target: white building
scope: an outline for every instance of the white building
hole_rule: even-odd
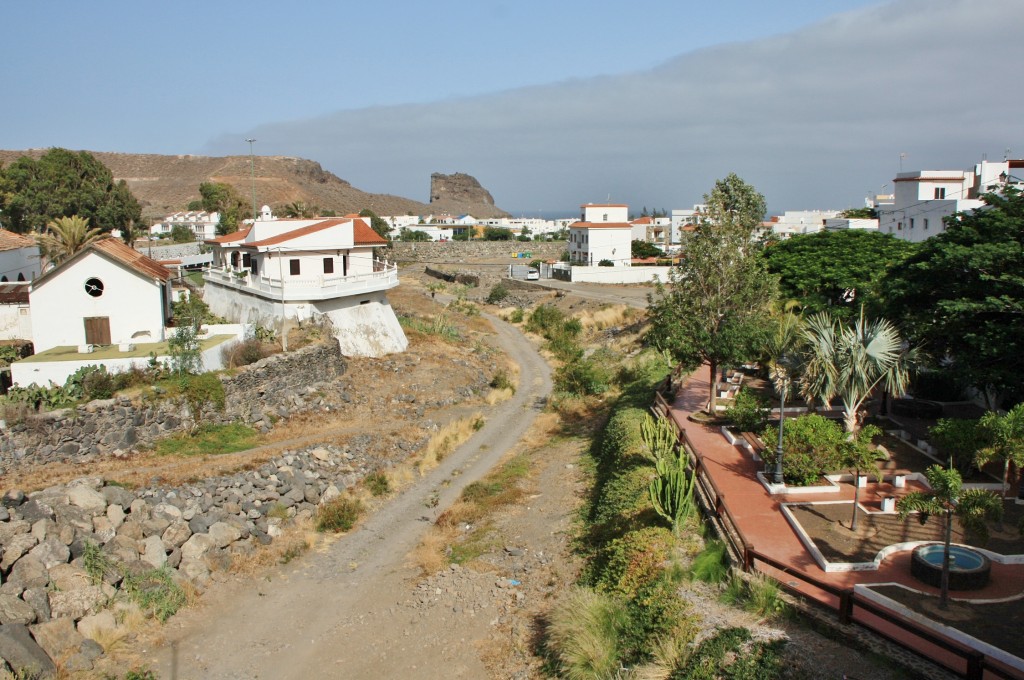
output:
[[[125,345],[137,342],[158,342],[164,339],[165,322],[171,315],[171,271],[116,239],[106,238],[91,244],[57,266],[38,277],[31,285],[29,298],[32,318],[32,340],[37,354],[55,347],[77,347],[89,345]]]
[[[702,218],[707,212],[707,206],[704,204],[695,204],[692,209],[674,209],[671,211],[670,226],[670,230],[667,236],[669,245],[681,243],[682,232],[692,231],[699,223]]]
[[[628,204],[586,204],[581,207],[582,211],[581,220],[569,226],[569,245],[570,264],[588,266],[598,265],[603,261],[609,261],[615,266],[631,266],[631,254],[632,227],[628,217]]]
[[[374,248],[386,245],[387,241],[370,228],[368,218],[351,215],[342,218],[274,219],[265,206],[262,217],[235,233],[205,241],[213,248],[213,264],[205,274],[204,299],[213,312],[236,322],[275,326],[283,319],[305,320],[325,316],[331,320],[343,353],[352,356],[377,356],[405,350],[408,343],[387,298],[386,291],[399,285],[397,266],[374,257]]]
[[[30,237],[0,228],[0,283],[32,281],[40,272],[40,258],[39,249],[34,239]]]
[[[838,218],[826,219],[824,226],[825,230],[834,231],[849,229],[869,231],[878,231],[879,227],[879,219],[849,218]]]
[[[985,204],[979,197],[984,193],[996,191],[1007,185],[1021,186],[1022,180],[1013,174],[1024,169],[1024,160],[1008,160],[1000,162],[983,161],[975,166],[973,171],[951,170],[936,171],[930,170],[898,173],[894,181],[895,189],[893,205],[879,206],[879,231],[912,242],[920,242],[945,230],[944,219],[956,213],[979,209]]]
[[[791,236],[818,232],[825,228],[825,220],[837,218],[841,212],[836,210],[807,210],[803,211],[787,211],[780,216],[773,216],[769,222],[764,223],[774,236],[781,239],[785,239]]]
[[[204,210],[190,210],[185,212],[177,212],[166,217],[161,221],[149,228],[149,233],[155,236],[169,236],[176,226],[183,225],[191,229],[198,242],[213,238],[217,235],[217,227],[220,223],[220,213],[216,212],[209,213]]]

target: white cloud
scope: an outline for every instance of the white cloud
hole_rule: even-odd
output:
[[[1020,0],[903,0],[841,15],[786,36],[707,49],[680,57],[644,73],[579,80],[437,103],[350,110],[308,120],[270,124],[210,142],[211,153],[238,153],[240,137],[255,135],[261,153],[311,157],[360,188],[427,200],[430,172],[469,172],[491,190],[499,206],[518,211],[573,209],[581,202],[610,198],[650,207],[682,207],[698,202],[716,179],[733,170],[765,194],[772,209],[848,207],[893,179],[900,151],[908,153],[905,168],[964,169],[986,154],[1000,158],[1007,145],[1024,157],[1020,117],[1024,96],[1013,76],[1024,59],[1024,21]]]

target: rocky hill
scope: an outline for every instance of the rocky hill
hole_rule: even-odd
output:
[[[436,173],[431,176],[431,200],[429,204],[393,195],[363,192],[311,160],[279,156],[256,156],[255,161],[256,200],[260,205],[268,204],[275,209],[290,203],[298,202],[343,214],[368,208],[381,215],[449,213],[454,215],[468,213],[481,218],[508,216],[506,212],[496,207],[492,196],[471,176],[459,173],[450,176]],[[186,208],[190,201],[199,199],[199,184],[206,181],[224,182],[234,187],[242,196],[249,197],[252,191],[249,156],[212,157],[184,155],[131,154],[106,152],[90,152],[110,169],[116,179],[124,179],[140,202],[146,216],[155,217]],[[0,163],[5,165],[24,155],[39,157],[46,149],[35,149],[27,151],[0,151]],[[442,198],[434,202],[435,194]]]

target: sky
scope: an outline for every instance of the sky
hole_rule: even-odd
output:
[[[559,1],[295,2],[181,0],[171,3],[53,1],[13,3],[5,11],[6,36],[0,44],[0,77],[5,103],[0,120],[0,149],[59,147],[99,151],[216,155],[248,154],[250,137],[256,154],[308,157],[363,190],[427,201],[431,172],[468,172],[493,194],[497,205],[516,214],[574,214],[581,203],[609,201],[654,209],[689,208],[731,171],[765,194],[770,211],[859,207],[867,194],[890,192],[898,169],[966,169],[986,158],[1024,157],[1024,93],[1012,75],[1024,60],[1024,0],[718,0]]]

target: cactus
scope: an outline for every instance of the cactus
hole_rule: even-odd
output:
[[[690,515],[693,508],[694,476],[688,475],[683,458],[665,458],[657,460],[656,467],[658,475],[650,482],[649,489],[650,498],[656,512],[671,524],[673,531],[677,533],[680,522]]]
[[[641,424],[641,436],[648,450],[648,456],[652,462],[656,463],[664,459],[675,459],[678,440],[674,427],[665,419],[656,419],[648,414]]]

